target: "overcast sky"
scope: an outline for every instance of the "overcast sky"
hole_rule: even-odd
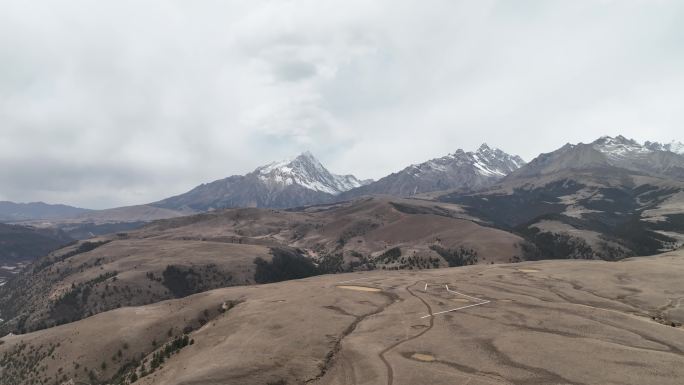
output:
[[[199,1],[145,0],[79,1],[0,0],[0,199],[62,203],[93,208],[145,203],[186,191],[199,183],[248,172],[260,165],[310,149],[333,173],[352,173],[362,178],[377,178],[411,164],[448,154],[459,148],[470,150],[485,142],[529,160],[541,152],[549,152],[568,142],[587,142],[605,134],[662,141],[684,140],[684,1],[577,1],[397,0]]]

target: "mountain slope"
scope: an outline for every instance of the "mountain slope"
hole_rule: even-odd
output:
[[[17,203],[6,201],[0,201],[0,222],[12,222],[34,220],[49,220],[69,218],[89,212],[90,210],[59,204],[48,204],[41,202],[21,203]]]
[[[566,145],[550,153],[542,154],[523,167],[513,172],[492,188],[475,193],[452,193],[438,198],[443,201],[464,205],[468,213],[520,234],[535,244],[540,258],[596,258],[613,260],[635,255],[648,255],[684,245],[684,181],[681,177],[684,163],[684,156],[658,148],[654,149],[618,135],[614,138],[603,137],[589,144]]]
[[[336,195],[355,187],[359,187],[363,183],[351,175],[337,175],[330,173],[310,152],[305,152],[293,159],[269,164],[243,176],[237,175],[198,186],[190,191],[152,204],[157,207],[172,209],[188,209],[198,211],[206,211],[215,209],[237,207],[257,207],[286,208],[328,202]]]
[[[16,274],[20,272],[23,266],[73,241],[66,233],[58,229],[43,229],[26,226],[4,224],[0,223],[0,287],[6,284],[7,281]]]
[[[157,221],[139,230],[93,239],[58,250],[29,266],[0,290],[0,314],[8,321],[0,325],[0,336],[3,332],[39,329],[127,305],[135,306],[175,298],[173,287],[180,285],[185,295],[220,287],[273,281],[297,262],[307,261],[319,274],[361,270],[408,270],[525,260],[526,242],[518,236],[469,220],[458,206],[427,201],[402,199],[369,198],[337,204],[315,206],[297,210],[281,210],[250,208],[230,209]],[[257,257],[269,263],[284,252],[293,256],[280,266],[255,265]]]
[[[14,263],[22,261],[31,261],[43,256],[50,252],[63,246],[73,240],[60,230],[46,229],[40,229],[29,227],[16,225],[0,224],[0,265]]]
[[[422,193],[454,189],[476,189],[489,186],[526,163],[520,158],[483,144],[476,152],[465,152],[460,149],[452,154],[416,165],[412,165],[398,172],[387,176],[377,181],[351,190],[340,195],[338,199],[346,199],[373,194],[380,194],[396,196],[411,196]]]

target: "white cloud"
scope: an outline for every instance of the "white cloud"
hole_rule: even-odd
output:
[[[460,147],[471,149],[485,141],[527,158],[569,142],[588,141],[602,134],[623,134],[642,140],[681,139],[684,54],[682,50],[684,5],[675,1],[430,1],[201,1],[36,1],[4,0],[0,8],[0,195],[13,201],[40,200],[96,207],[148,202],[184,191],[199,183],[250,170],[263,163],[309,149],[335,172],[375,178]]]

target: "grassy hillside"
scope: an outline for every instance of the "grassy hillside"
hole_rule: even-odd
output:
[[[16,385],[66,383],[159,385],[204,384],[316,384],[335,385],[363,383],[403,385],[416,384],[644,384],[679,385],[684,374],[684,334],[680,324],[684,321],[681,301],[671,300],[684,296],[680,278],[684,272],[684,256],[681,252],[620,262],[586,261],[549,261],[518,264],[480,265],[441,270],[364,272],[341,275],[329,275],[265,285],[224,288],[144,306],[127,306],[54,328],[0,339],[0,385]]]
[[[54,252],[30,266],[0,289],[0,312],[7,322],[0,326],[0,332],[27,332],[70,322],[120,307],[144,305],[221,287],[280,281],[321,274],[361,270],[411,270],[463,265],[508,262],[524,259],[524,240],[512,234],[478,224],[460,213],[458,207],[451,205],[437,205],[433,202],[407,200],[365,199],[341,204],[311,207],[297,211],[282,211],[266,209],[237,209],[158,221],[139,230],[91,239]]]

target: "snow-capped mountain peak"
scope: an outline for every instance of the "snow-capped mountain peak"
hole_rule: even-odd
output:
[[[506,175],[525,164],[523,159],[516,155],[511,155],[498,148],[493,148],[484,143],[478,148],[474,156],[480,166],[484,166],[488,171],[502,176]]]
[[[289,185],[296,184],[311,190],[323,192],[335,195],[359,186],[364,184],[352,175],[336,175],[331,173],[316,159],[312,153],[306,151],[294,158],[276,162],[258,168],[254,171],[262,181],[270,185]]]
[[[525,162],[518,156],[512,156],[497,148],[490,147],[484,142],[475,152],[458,149],[453,153],[443,157],[430,160],[424,163],[411,165],[407,169],[410,173],[416,176],[447,172],[452,173],[457,169],[470,168],[473,172],[485,177],[492,177],[499,178],[506,175],[525,164]]]
[[[642,154],[651,152],[652,151],[643,146],[633,139],[629,139],[621,135],[615,137],[603,136],[593,142],[593,147],[606,155],[610,158],[621,158],[627,156]]]

